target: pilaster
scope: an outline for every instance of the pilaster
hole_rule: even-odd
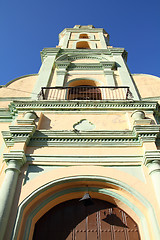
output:
[[[101,46],[102,49],[106,49],[107,47],[107,46],[104,36],[103,32],[100,32],[98,33],[99,35]]]
[[[67,48],[70,36],[71,33],[69,31],[65,33],[65,35],[62,48]]]
[[[52,73],[52,71],[54,64],[56,56],[60,49],[58,48],[53,48],[51,49],[44,49],[41,53],[41,57],[43,61],[41,67],[39,71],[37,80],[35,86],[31,95],[31,98],[35,100],[39,99],[38,98],[38,94],[40,93],[41,89],[41,87],[47,87]]]
[[[104,69],[104,73],[106,78],[107,84],[105,85],[110,86],[115,86],[114,72],[115,71],[110,70],[110,71],[106,69]]]
[[[122,84],[122,85],[130,87],[130,90],[133,96],[133,99],[136,100],[140,100],[140,97],[133,80],[127,66],[125,61],[122,56],[122,53],[124,53],[119,51],[117,52],[113,50],[115,49],[111,49],[111,51],[117,64],[117,69],[119,73]]]

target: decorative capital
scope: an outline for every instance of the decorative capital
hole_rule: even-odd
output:
[[[7,166],[6,172],[8,169],[17,170],[20,174],[20,169],[26,162],[26,157],[24,151],[15,150],[11,150],[13,151],[10,151],[10,153],[3,154],[4,161],[6,162],[8,167]]]
[[[147,151],[145,152],[144,161],[144,165],[147,165],[153,162],[159,162],[160,165],[160,151],[156,150],[152,150],[154,151]]]

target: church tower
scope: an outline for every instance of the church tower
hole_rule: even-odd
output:
[[[72,28],[66,28],[59,35],[59,45],[54,48],[44,48],[41,53],[42,64],[39,73],[21,77],[11,81],[0,89],[0,124],[2,136],[0,138],[1,143],[0,182],[0,240],[10,239],[19,240],[39,240],[43,239],[72,240],[104,240],[109,239],[120,240],[147,240],[160,239],[160,192],[159,187],[160,173],[159,102],[160,79],[154,76],[142,74],[131,74],[127,65],[127,53],[124,48],[116,48],[110,45],[108,33],[102,28],[96,28],[92,25],[83,26],[77,24]]]

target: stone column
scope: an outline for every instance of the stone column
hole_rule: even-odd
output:
[[[160,207],[160,151],[146,151],[145,156],[145,164],[148,168],[149,170],[149,174],[151,177],[153,185],[157,199],[159,205]]]
[[[40,93],[41,89],[41,87],[47,87],[51,77],[54,64],[56,56],[60,49],[58,48],[53,48],[49,49],[44,49],[41,54],[43,61],[41,67],[39,71],[38,77],[35,85],[33,91],[31,95],[31,97],[33,100],[37,100],[38,98],[38,94]]]
[[[0,240],[4,240],[4,235],[6,231],[10,213],[12,206],[16,188],[18,177],[20,173],[20,169],[22,165],[26,162],[26,159],[23,151],[11,151],[10,153],[6,154],[4,154],[4,158],[8,166],[5,172],[6,172],[5,178],[1,187],[0,192]]]
[[[137,89],[136,88],[135,84],[131,76],[127,66],[123,58],[120,54],[113,53],[114,58],[117,64],[117,68],[120,76],[121,81],[123,85],[123,86],[127,86],[129,87],[131,92],[133,96],[133,99],[136,100],[140,100],[140,97]]]

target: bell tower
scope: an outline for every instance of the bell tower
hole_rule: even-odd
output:
[[[41,52],[42,64],[34,90],[33,99],[37,98],[36,97],[35,93],[39,94],[42,86],[45,90],[45,87],[59,87],[86,86],[98,86],[105,87],[103,97],[103,99],[110,100],[121,100],[129,97],[135,100],[139,100],[139,94],[136,88],[130,73],[126,64],[127,58],[127,52],[122,48],[115,48],[109,45],[109,34],[102,28],[96,28],[92,25],[84,26],[76,25],[72,28],[65,28],[59,35],[59,45],[55,48],[46,48]],[[42,92],[44,98],[45,96],[45,91]]]
[[[93,25],[83,26],[79,25],[75,25],[74,28],[67,28],[62,31],[59,35],[59,47],[61,47],[63,49],[106,49],[109,44],[109,37],[108,33],[106,33],[104,29],[100,28],[94,28],[94,26]]]

